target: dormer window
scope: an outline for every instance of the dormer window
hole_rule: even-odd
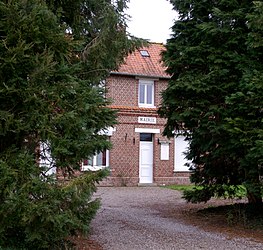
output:
[[[140,53],[142,57],[150,57],[150,56],[147,50],[140,50]]]

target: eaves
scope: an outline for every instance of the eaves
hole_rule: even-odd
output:
[[[114,75],[130,76],[132,76],[136,78],[144,78],[159,79],[167,79],[167,80],[171,79],[171,76],[157,75],[151,75],[137,74],[125,72],[119,72],[113,71],[109,74]]]

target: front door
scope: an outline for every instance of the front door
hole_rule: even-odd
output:
[[[139,171],[140,183],[152,183],[153,181],[153,145],[152,134],[150,133],[141,133],[140,136],[140,162]]]

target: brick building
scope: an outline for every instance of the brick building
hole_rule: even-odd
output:
[[[110,166],[111,174],[101,185],[127,186],[149,184],[155,184],[159,185],[177,183],[189,183],[189,173],[188,168],[184,166],[185,160],[182,152],[185,150],[186,144],[183,137],[171,139],[162,136],[165,120],[158,116],[157,110],[161,103],[161,93],[167,86],[168,81],[170,77],[165,71],[164,67],[161,63],[161,52],[164,48],[163,44],[152,43],[150,46],[137,50],[126,58],[125,63],[120,67],[118,71],[112,72],[110,76],[106,81],[107,92],[106,97],[113,100],[111,108],[118,110],[118,123],[115,128],[109,130],[108,134],[113,146],[110,151],[102,152],[91,159],[83,163],[83,169],[90,169],[105,166]]]

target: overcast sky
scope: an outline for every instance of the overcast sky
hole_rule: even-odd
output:
[[[133,35],[141,38],[148,39],[152,42],[159,42],[166,43],[166,39],[170,38],[171,31],[170,29],[173,24],[173,20],[176,19],[176,11],[172,10],[172,6],[169,1],[165,0],[130,0],[130,3],[128,4],[129,8],[127,11],[130,16],[132,21],[128,22],[128,31]]]

